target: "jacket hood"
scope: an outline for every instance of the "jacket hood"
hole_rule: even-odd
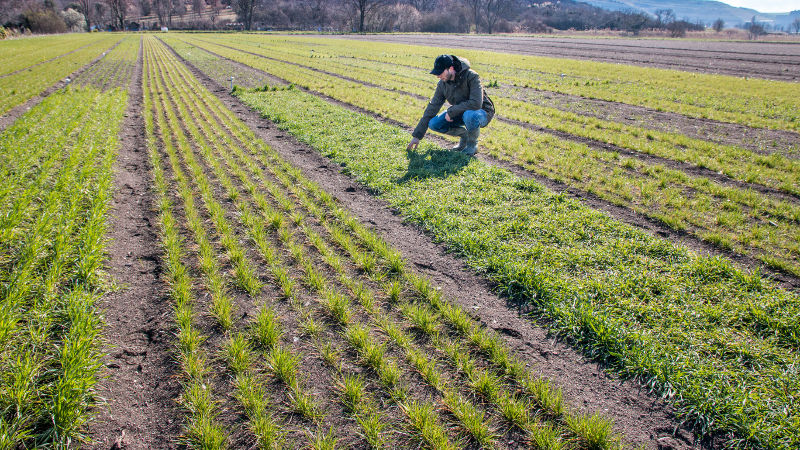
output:
[[[467,74],[470,68],[470,62],[465,58],[460,58],[454,55],[450,55],[453,59],[454,63],[453,65],[456,70],[455,78],[448,83],[459,83],[462,77]]]
[[[450,55],[452,56],[454,62],[454,66],[457,70],[457,75],[458,75],[470,69],[470,65],[469,61],[465,58],[460,58],[454,55]],[[458,68],[460,64],[460,71]]]

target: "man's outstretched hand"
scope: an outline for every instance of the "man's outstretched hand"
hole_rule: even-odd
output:
[[[408,145],[407,148],[407,150],[416,150],[419,144],[420,140],[417,138],[412,138],[412,139]]]

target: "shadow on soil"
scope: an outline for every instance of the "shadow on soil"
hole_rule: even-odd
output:
[[[415,151],[410,151],[407,153],[409,161],[407,173],[397,181],[400,185],[410,181],[428,178],[446,178],[460,171],[469,163],[470,157],[457,152],[438,149],[431,149],[423,152]]]

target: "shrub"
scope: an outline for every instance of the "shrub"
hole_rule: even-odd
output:
[[[50,9],[39,9],[37,10],[28,10],[23,13],[23,22],[28,29],[34,33],[41,33],[45,34],[58,33],[63,33],[67,31],[67,26],[63,18],[57,13]]]

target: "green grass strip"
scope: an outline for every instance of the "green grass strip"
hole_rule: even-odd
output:
[[[793,425],[800,415],[795,407],[800,379],[792,368],[798,361],[798,297],[778,289],[757,275],[741,272],[724,259],[703,257],[615,221],[574,201],[492,166],[426,145],[417,153],[404,152],[408,137],[403,131],[294,90],[268,92],[239,92],[240,97],[286,130],[344,166],[344,170],[378,193],[411,220],[423,226],[453,251],[465,257],[470,265],[498,283],[501,292],[536,312],[555,329],[570,337],[590,356],[605,360],[622,374],[637,377],[674,402],[698,427],[698,431],[733,430],[741,438],[771,448],[790,447],[800,442]]]

